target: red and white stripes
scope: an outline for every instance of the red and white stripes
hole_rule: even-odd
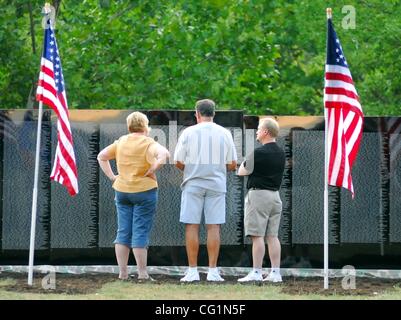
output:
[[[354,194],[351,172],[352,166],[356,158],[362,136],[363,122],[363,114],[358,95],[354,86],[353,80],[348,68],[337,65],[326,65],[324,102],[328,112],[327,131],[328,129],[328,148],[329,152],[328,159],[328,181],[329,185],[344,187],[349,190]]]

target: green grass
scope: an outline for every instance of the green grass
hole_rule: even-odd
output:
[[[223,284],[215,285],[199,283],[201,284],[137,284],[130,282],[111,282],[106,284],[93,293],[87,294],[76,294],[72,295],[66,294],[17,292],[15,291],[7,291],[5,287],[16,283],[14,279],[5,278],[0,280],[0,300],[68,300],[124,300],[128,299],[141,300],[328,300],[364,300],[401,299],[401,287],[396,287],[386,292],[380,292],[376,295],[367,296],[343,295],[336,294],[326,295],[309,294],[297,295],[293,295],[282,293],[280,285],[265,285],[261,286],[253,285],[237,285]]]

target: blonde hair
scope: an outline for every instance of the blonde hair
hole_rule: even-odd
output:
[[[271,118],[262,118],[264,119],[260,119],[260,125],[261,125],[263,129],[267,130],[272,138],[276,138],[278,135],[280,129],[279,125],[277,121]]]
[[[127,118],[127,124],[128,130],[130,133],[137,132],[143,132],[148,131],[151,129],[148,127],[149,121],[146,115],[140,112],[132,112]]]

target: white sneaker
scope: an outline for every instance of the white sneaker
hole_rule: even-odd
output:
[[[220,276],[221,275],[217,272],[208,272],[207,277],[207,281],[218,282],[226,281]]]
[[[200,272],[194,271],[190,271],[188,269],[184,277],[180,279],[180,282],[191,282],[198,281],[200,280],[199,273]]]
[[[278,282],[282,282],[282,278],[280,274],[275,272],[270,272],[270,274],[263,279],[263,281],[267,281],[276,283]]]
[[[239,279],[238,278],[238,282],[248,282],[259,281],[263,281],[262,273],[256,272],[252,270],[252,271],[248,273],[249,274],[244,277]]]

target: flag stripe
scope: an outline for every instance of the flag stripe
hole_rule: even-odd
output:
[[[326,94],[331,95],[340,95],[345,96],[349,98],[354,99],[359,101],[359,98],[357,94],[344,88],[345,87],[340,88],[334,87],[326,87],[325,92]]]
[[[328,88],[343,88],[348,91],[350,91],[357,95],[357,91],[356,93],[355,88],[353,85],[343,81],[331,80],[325,80],[325,87]]]
[[[330,179],[335,185],[339,179],[341,180],[343,176],[344,162],[344,153],[342,149],[343,148],[342,141],[342,135],[339,129],[342,124],[339,123],[340,119],[342,122],[342,118],[340,115],[343,111],[340,109],[333,109],[331,115],[333,118],[334,127],[333,132],[332,140],[333,138],[332,148],[330,156],[330,166],[331,170]]]
[[[352,78],[346,75],[339,73],[326,73],[325,78],[327,80],[337,80],[342,81],[348,83],[352,85],[354,84]]]
[[[338,65],[334,65],[326,64],[325,68],[326,74],[329,73],[338,74],[342,74],[346,76],[347,76],[352,79],[352,76],[348,68],[349,67],[345,67]]]
[[[326,94],[325,97],[326,101],[331,102],[338,102],[341,107],[342,108],[343,108],[342,104],[344,104],[344,106],[355,107],[361,110],[361,106],[358,100],[353,99],[346,96],[335,94]],[[353,112],[357,112],[356,110]]]

